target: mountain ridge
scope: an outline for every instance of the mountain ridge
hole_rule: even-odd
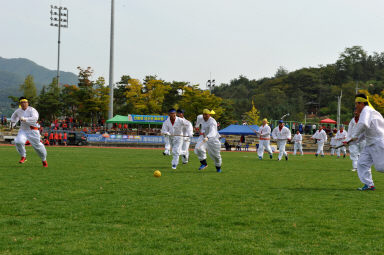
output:
[[[28,74],[33,76],[36,87],[39,92],[43,86],[51,83],[53,78],[57,76],[57,71],[46,68],[27,58],[4,58],[0,56],[0,114],[9,115],[12,110],[10,105],[11,101],[7,96],[20,96],[21,94],[19,87],[24,81],[25,78]],[[78,78],[75,73],[62,71],[60,73],[60,84],[78,84]]]

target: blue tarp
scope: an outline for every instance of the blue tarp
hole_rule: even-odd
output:
[[[255,132],[259,130],[259,126],[255,125],[231,125],[221,130],[219,130],[219,133],[223,135],[256,135]]]

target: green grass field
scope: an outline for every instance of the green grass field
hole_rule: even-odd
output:
[[[347,159],[336,159],[329,156],[317,159],[312,155],[290,157],[289,162],[266,159],[262,161],[256,160],[256,153],[236,152],[223,152],[223,174],[216,173],[212,161],[208,159],[209,167],[201,172],[197,171],[199,163],[195,155],[191,154],[191,162],[187,165],[179,165],[177,170],[170,170],[170,157],[164,157],[159,150],[108,149],[96,148],[48,148],[49,169],[44,169],[32,147],[28,148],[28,162],[23,165],[18,164],[19,157],[14,147],[4,147],[0,148],[1,161],[0,170],[0,254],[371,254],[384,254],[384,224],[383,215],[384,175],[374,172],[377,191],[360,192],[355,189],[361,185],[355,172],[351,172],[351,160]],[[155,169],[162,171],[161,179],[152,176]]]

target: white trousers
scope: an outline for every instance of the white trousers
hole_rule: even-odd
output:
[[[384,172],[384,139],[368,146],[365,146],[359,157],[357,164],[357,170],[360,181],[364,184],[371,186],[375,186],[372,179],[371,166],[374,165],[376,170],[380,172]]]
[[[170,136],[166,135],[164,137],[165,146],[165,150],[164,153],[168,155],[170,155],[171,147],[170,140]]]
[[[15,137],[15,142],[16,148],[21,157],[26,157],[25,143],[26,143],[27,139],[31,144],[43,162],[46,160],[46,156],[47,154],[45,146],[41,143],[40,138],[40,134],[38,130],[28,130],[20,129],[16,138]]]
[[[335,148],[333,147],[331,147],[331,152],[330,153],[331,155],[335,155]],[[333,146],[335,145],[330,145]]]
[[[207,151],[209,155],[212,159],[217,167],[221,167],[222,162],[221,153],[220,155],[221,147],[221,143],[219,139],[217,138],[211,138],[206,142],[207,146]]]
[[[270,140],[260,140],[259,142],[258,155],[259,157],[263,157],[264,151],[265,150],[270,154],[272,154],[272,151],[270,145]]]
[[[205,160],[207,156],[206,155],[207,147],[207,143],[205,143],[203,142],[204,136],[200,135],[198,139],[196,144],[195,147],[194,151],[197,156],[199,160],[200,161]]]
[[[187,163],[188,162],[189,154],[190,138],[183,138],[181,149],[181,155],[185,156],[186,157],[182,157],[182,161],[183,163]]]
[[[323,149],[324,145],[324,142],[320,141],[317,141],[317,144],[318,146],[316,154],[320,155],[324,155]]]
[[[350,159],[352,160],[352,165],[353,169],[357,169],[357,164],[360,154],[364,148],[365,146],[365,141],[362,142],[349,144]]]
[[[281,160],[283,156],[287,156],[287,152],[285,150],[287,140],[277,140],[277,144],[279,151],[278,160]]]
[[[344,146],[342,147],[341,147],[337,149],[336,150],[337,156],[340,157],[340,151],[342,151],[344,156],[345,154],[346,156],[346,147]],[[337,142],[337,145],[335,146],[339,146],[342,145],[342,142]]]
[[[293,156],[294,154],[295,156],[298,149],[301,154],[302,156],[303,154],[302,145],[301,141],[299,144],[299,142],[295,142],[294,145],[294,151]]]
[[[170,138],[169,136],[170,145],[172,148],[172,164],[173,166],[177,166],[179,162],[179,157],[181,152],[182,140],[183,140],[182,137],[178,136],[171,136]]]

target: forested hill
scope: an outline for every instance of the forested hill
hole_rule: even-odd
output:
[[[0,112],[8,114],[10,110],[10,106],[11,100],[7,97],[11,95],[14,96],[21,95],[21,91],[19,89],[20,84],[22,84],[24,80],[27,75],[33,75],[37,90],[40,90],[43,85],[47,85],[51,83],[53,78],[57,75],[55,70],[50,70],[44,67],[37,64],[29,59],[21,58],[8,59],[0,57]],[[78,76],[70,72],[60,72],[61,78],[61,83],[76,84],[78,83]]]
[[[342,121],[349,120],[353,114],[355,89],[357,84],[359,89],[368,90],[370,94],[377,94],[375,103],[379,111],[384,111],[384,105],[380,105],[383,94],[381,94],[384,88],[384,52],[380,53],[367,54],[360,45],[345,49],[335,63],[313,68],[304,68],[291,72],[289,72],[282,67],[278,69],[274,77],[257,80],[251,80],[243,76],[233,80],[228,84],[223,84],[213,90],[214,94],[225,99],[229,99],[233,101],[234,119],[240,119],[243,114],[251,109],[253,100],[256,108],[260,111],[261,117],[277,119],[287,113],[291,114],[289,119],[302,121],[304,118],[304,114],[309,114],[314,113],[318,116],[328,116],[336,119],[337,105],[337,97],[342,89],[343,93],[342,100]]]

